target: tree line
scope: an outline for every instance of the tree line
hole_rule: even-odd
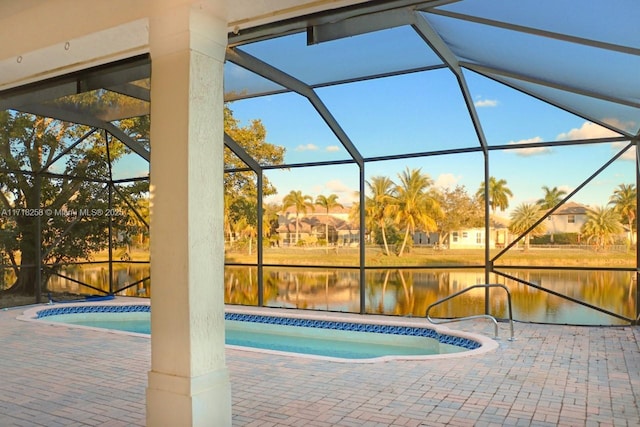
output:
[[[509,206],[509,200],[513,195],[505,180],[491,177],[487,187],[483,181],[474,195],[470,195],[464,186],[457,186],[453,189],[433,187],[433,180],[419,169],[406,169],[397,175],[397,183],[388,176],[375,176],[366,181],[367,193],[365,197],[365,224],[370,240],[381,245],[386,255],[403,255],[415,232],[437,233],[439,245],[447,243],[452,232],[484,226],[484,208],[485,192],[488,188],[488,203],[493,215],[499,210],[504,212]],[[579,235],[597,248],[603,248],[612,243],[625,231],[624,223],[631,237],[630,243],[635,243],[633,236],[637,212],[635,184],[620,184],[610,197],[606,206],[585,207],[585,220],[580,229]],[[524,249],[528,249],[531,238],[546,234],[547,228],[543,219],[549,210],[558,207],[568,193],[556,187],[542,186],[543,196],[534,203],[522,203],[513,209],[508,219],[508,230],[515,235],[524,234]],[[292,206],[295,214],[295,242],[299,240],[299,218],[320,205],[328,214],[332,209],[339,206],[337,195],[319,195],[313,203],[313,197],[292,189],[284,198],[281,206],[271,204],[268,210],[274,214],[283,213]],[[351,206],[350,219],[356,225],[359,221],[360,206],[357,202]],[[325,236],[329,236],[327,220]]]

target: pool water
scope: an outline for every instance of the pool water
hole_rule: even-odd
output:
[[[420,356],[455,353],[470,350],[469,344],[480,344],[464,339],[466,347],[443,342],[442,337],[433,330],[424,328],[402,328],[377,325],[281,318],[272,316],[251,316],[230,314],[225,321],[225,343],[229,345],[276,351],[320,356],[344,359],[369,359],[387,356]],[[58,314],[43,313],[38,315],[40,319],[54,322],[145,334],[150,334],[150,312],[85,312]],[[373,332],[384,329],[387,333]],[[283,320],[294,324],[282,324]]]
[[[440,343],[435,339],[426,337],[385,334],[379,333],[321,329],[305,327],[281,325],[268,325],[257,323],[227,320],[225,331],[226,344],[289,352],[350,359],[361,359],[381,357],[392,355],[396,356],[427,355],[459,352],[467,349],[453,345]]]

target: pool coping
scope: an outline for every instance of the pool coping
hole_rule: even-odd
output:
[[[345,322],[355,324],[419,328],[429,329],[439,334],[466,339],[479,343],[479,347],[475,349],[466,349],[460,352],[430,355],[392,356],[384,356],[366,359],[347,359],[325,356],[286,352],[275,350],[253,348],[226,344],[226,348],[235,350],[255,352],[293,357],[299,357],[345,363],[376,363],[394,360],[433,360],[466,357],[472,357],[496,350],[500,346],[496,340],[483,335],[456,330],[444,326],[429,323],[425,318],[379,316],[381,315],[315,311],[303,311],[292,309],[230,305],[225,305],[225,313],[232,313],[244,315],[279,317],[312,321]],[[149,300],[135,298],[118,297],[114,301],[87,301],[47,304],[30,307],[17,317],[18,320],[58,327],[76,328],[145,338],[150,340],[150,334],[145,334],[107,329],[81,325],[65,324],[60,322],[46,321],[46,317],[36,318],[39,312],[47,309],[67,307],[98,306],[122,306],[135,305],[150,306]]]

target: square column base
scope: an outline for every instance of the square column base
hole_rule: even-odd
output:
[[[174,427],[187,426],[200,427],[211,426],[220,427],[231,426],[231,390],[228,370],[224,368],[198,377],[180,377],[151,371],[148,375],[147,400],[147,427]]]

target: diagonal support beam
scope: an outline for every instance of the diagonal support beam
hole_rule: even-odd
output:
[[[488,144],[469,90],[457,57],[453,53],[440,36],[419,11],[412,14],[411,25],[417,33],[434,51],[451,70],[455,74],[474,127],[477,136],[484,151],[488,150]]]
[[[23,112],[73,123],[81,124],[106,130],[128,147],[130,149],[148,162],[150,159],[150,152],[141,144],[130,137],[123,131],[111,123],[103,121],[88,115],[61,109],[50,106],[42,105],[29,105],[18,108],[18,110]]]
[[[461,73],[461,69],[458,63],[458,58],[453,53],[437,32],[433,28],[429,22],[420,13],[416,12],[411,14],[411,18],[409,22],[418,35],[428,44],[441,59],[456,75],[460,77]]]
[[[460,65],[484,75],[490,74],[515,79],[572,93],[617,104],[623,105],[634,108],[640,108],[640,103],[629,101],[623,99],[592,91],[572,87],[565,84],[561,84],[542,79],[537,78],[510,71],[482,65],[462,61]]]
[[[441,9],[429,9],[428,12],[434,14],[495,27],[524,33],[578,44],[632,55],[640,56],[640,48],[611,43],[549,31],[515,24],[466,14],[459,13]]]
[[[303,82],[284,72],[238,49],[227,49],[227,59],[232,62],[282,86],[307,98],[343,145],[352,157],[359,165],[363,165],[363,158],[348,136],[331,113],[312,88]]]
[[[143,145],[138,142],[134,140],[121,129],[109,122],[102,122],[102,129],[104,129],[110,133],[116,138],[141,157],[148,162],[150,161],[150,153]]]
[[[488,78],[496,81],[506,86],[540,100],[584,119],[592,122],[619,134],[623,135],[628,138],[633,138],[634,135],[622,129],[614,127],[598,118],[589,115],[579,111],[574,107],[560,103],[540,94],[532,92],[512,82],[506,80],[505,77],[518,80],[517,75],[512,74],[506,75],[500,70],[472,64],[461,63],[462,66]],[[519,80],[535,83],[524,77]],[[558,87],[546,85],[563,91],[562,87]],[[578,94],[582,94],[572,90],[566,89],[567,91]],[[545,84],[540,82],[536,84]],[[590,95],[584,95],[588,97]]]
[[[224,135],[224,144],[246,164],[253,171],[258,174],[259,174],[262,168],[246,151],[243,147],[238,144],[234,139],[225,132]]]

